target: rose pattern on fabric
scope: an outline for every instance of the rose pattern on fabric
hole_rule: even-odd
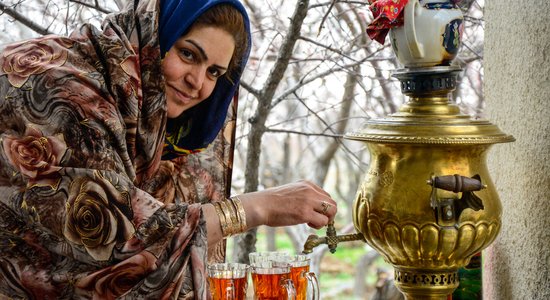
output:
[[[142,187],[145,191],[149,193],[156,199],[165,205],[170,204],[175,202],[176,194],[175,180],[171,177],[177,172],[172,161],[161,161],[159,168],[154,178],[148,181],[148,183]]]
[[[188,166],[186,170],[202,169],[213,174],[209,182],[198,182],[210,177],[198,176],[194,185],[186,191],[177,190],[183,183],[178,181],[179,176],[163,176],[150,192],[157,195],[156,188],[165,189],[167,202],[184,202],[157,209],[164,204],[141,190],[158,173],[164,140],[163,132],[166,121],[164,88],[157,32],[159,4],[157,0],[139,0],[136,6],[129,4],[129,10],[109,15],[100,29],[86,24],[70,35],[71,41],[51,37],[34,39],[24,42],[39,45],[32,49],[24,43],[9,45],[0,54],[0,103],[2,115],[0,123],[0,142],[16,131],[18,139],[28,126],[39,129],[50,144],[54,134],[60,133],[68,149],[64,156],[54,154],[61,170],[49,174],[62,176],[55,191],[24,188],[29,179],[17,171],[0,146],[0,181],[9,183],[19,190],[17,197],[6,198],[18,217],[26,212],[18,200],[25,198],[26,203],[39,207],[40,226],[33,226],[39,239],[25,239],[15,248],[0,249],[0,256],[16,266],[34,268],[33,273],[25,273],[33,284],[33,291],[39,299],[87,299],[91,298],[160,299],[164,296],[171,299],[207,299],[206,274],[206,239],[205,224],[198,203],[189,209],[187,203],[218,201],[207,196],[212,194],[211,184],[215,184],[216,195],[223,195],[227,188],[229,151],[221,151],[217,146],[215,153]],[[53,53],[69,52],[35,65],[30,64],[18,69],[13,67],[16,56],[34,50],[44,54],[48,44]],[[14,284],[8,278],[0,276],[1,294],[8,294],[17,299],[33,299]],[[28,248],[39,246],[48,255],[32,256],[21,250],[24,245]],[[5,228],[21,228],[35,223],[14,219]],[[145,249],[156,258],[153,269],[151,257],[141,257],[127,261]],[[144,239],[137,238],[137,230],[150,224]],[[167,232],[156,228],[157,224],[172,224]],[[106,219],[114,220],[109,227],[100,222]],[[223,149],[232,150],[230,143],[224,143]],[[131,266],[131,270],[125,270],[133,262],[143,267]],[[182,193],[189,195],[175,200]],[[131,279],[123,274],[131,274]]]
[[[7,136],[3,139],[3,146],[6,156],[13,167],[28,179],[27,186],[33,186],[37,185],[44,186],[49,186],[55,189],[60,179],[58,172],[61,168],[60,163],[67,151],[67,147],[62,136],[43,136],[42,132],[30,126],[23,137]]]
[[[128,193],[124,193],[117,190],[109,181],[104,178],[97,172],[95,172],[95,178],[83,177],[75,179],[71,184],[69,194],[69,198],[66,205],[67,213],[64,231],[64,236],[74,244],[83,246],[86,250],[88,254],[98,261],[104,261],[109,259],[116,244],[125,242],[129,240],[135,232],[135,228],[129,219],[121,210],[118,206],[124,203],[128,206]]]
[[[156,47],[145,46],[138,52],[140,53],[139,60],[139,64],[142,66],[147,66],[147,68],[142,68],[138,71],[140,71],[141,84],[147,86],[146,92],[150,93],[159,94],[164,93],[165,89],[164,81],[159,79],[159,74],[162,74],[162,70],[160,62],[160,49]],[[151,110],[160,109],[162,108],[159,105],[164,105],[164,102],[159,102],[155,108]],[[140,102],[140,110],[141,106],[142,102]]]
[[[126,58],[120,65],[121,69],[125,72],[129,80],[126,81],[126,84],[123,84],[122,87],[126,95],[126,96],[130,97],[132,95],[139,99],[137,103],[142,103],[142,96],[140,87],[141,83],[140,76],[139,64],[137,61],[138,57],[132,56]]]
[[[33,43],[26,41],[10,45],[5,48],[3,54],[3,62],[1,72],[7,74],[8,80],[12,86],[19,88],[25,84],[31,75],[40,74],[50,69],[61,66],[66,62],[68,55],[67,49],[73,45],[70,39],[54,36],[46,36]]]
[[[142,251],[115,265],[106,268],[79,279],[75,282],[75,288],[93,293],[93,299],[113,299],[122,296],[138,283],[146,276],[157,268],[156,264],[157,259],[154,255],[147,251]]]

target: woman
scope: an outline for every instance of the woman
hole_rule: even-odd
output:
[[[225,121],[250,49],[248,20],[244,7],[235,0],[216,1],[166,0],[160,2],[136,1],[127,11],[107,17],[101,32],[87,24],[69,37],[48,36],[8,45],[0,57],[0,139],[0,184],[18,187],[13,195],[0,199],[0,294],[13,298],[38,299],[122,299],[208,298],[205,275],[208,248],[212,248],[225,237],[260,225],[279,226],[307,223],[316,229],[326,225],[336,212],[336,204],[323,189],[304,181],[226,199],[227,184],[219,183],[229,176],[227,148],[223,128],[231,125]],[[193,158],[209,151],[216,154],[203,160]]]

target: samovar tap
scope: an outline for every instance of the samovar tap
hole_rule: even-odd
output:
[[[314,234],[310,235],[307,239],[304,245],[304,249],[301,253],[308,254],[312,253],[313,249],[314,248],[322,244],[327,244],[328,247],[331,253],[335,253],[338,243],[343,242],[353,241],[360,240],[364,240],[363,235],[360,233],[351,234],[343,235],[338,236],[335,229],[334,225],[334,221],[330,221],[327,225],[327,236],[323,237],[320,237]]]

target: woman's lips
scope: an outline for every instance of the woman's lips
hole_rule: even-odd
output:
[[[182,92],[176,88],[172,86],[170,86],[174,91],[176,95],[178,100],[183,104],[187,104],[191,102],[192,100],[196,98],[196,97],[191,96],[188,94],[184,92]]]

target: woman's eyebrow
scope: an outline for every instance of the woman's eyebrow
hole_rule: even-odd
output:
[[[185,41],[193,45],[199,52],[202,60],[208,60],[208,57],[205,51],[204,50],[198,43],[191,39],[186,39]]]
[[[193,45],[198,51],[200,55],[202,60],[204,61],[208,60],[208,57],[205,51],[204,50],[198,43],[191,39],[186,39],[185,41]],[[227,70],[227,67],[225,67],[218,65],[213,65],[217,68],[222,70],[223,71]]]

